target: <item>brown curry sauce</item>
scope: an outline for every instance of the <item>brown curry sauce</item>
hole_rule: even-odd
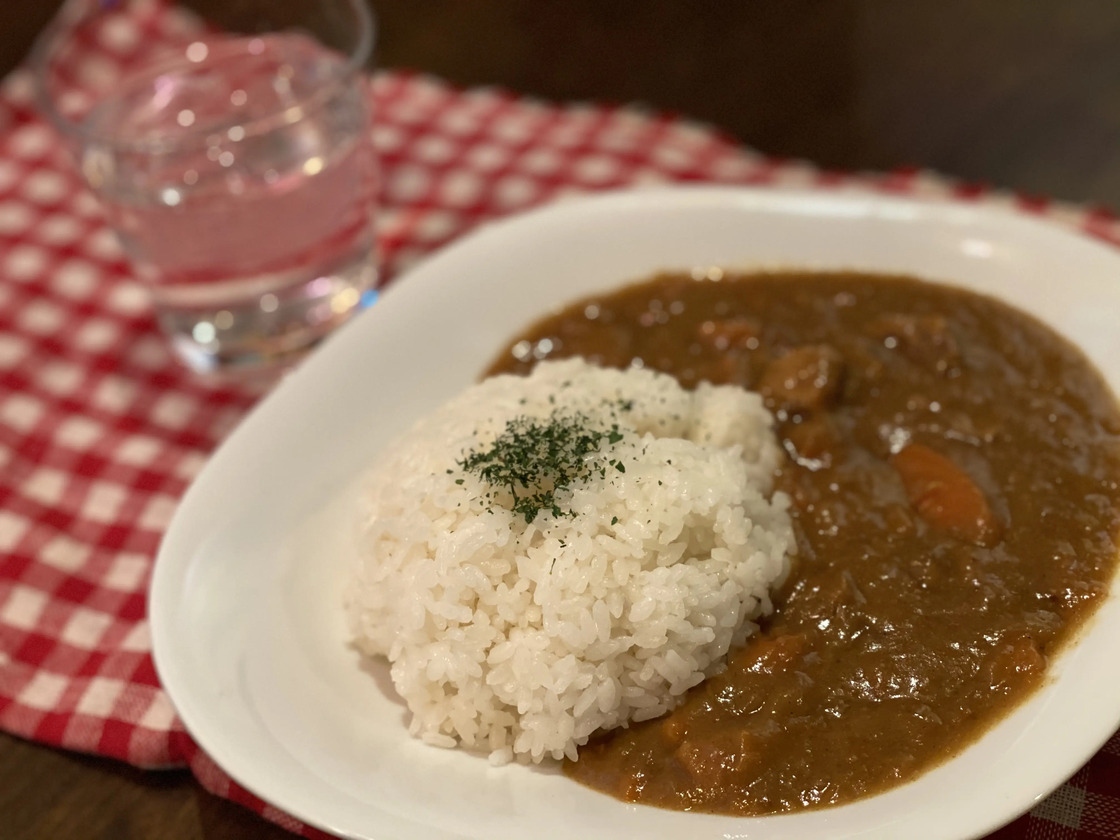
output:
[[[907,781],[958,752],[1043,682],[1049,660],[1106,593],[1116,569],[1120,512],[1120,413],[1106,384],[1078,350],[1035,320],[989,297],[911,279],[844,273],[727,275],[717,282],[672,274],[579,303],[533,326],[511,343],[489,372],[527,370],[537,359],[580,355],[606,366],[642,365],[674,374],[687,387],[704,380],[758,389],[775,415],[787,457],[776,484],[791,497],[798,548],[793,570],[759,636],[729,655],[727,670],[690,691],[684,704],[663,718],[604,734],[564,767],[570,777],[625,800],[686,810],[755,815],[847,802]]]

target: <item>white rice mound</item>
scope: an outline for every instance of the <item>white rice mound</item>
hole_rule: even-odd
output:
[[[389,658],[394,685],[411,712],[410,732],[432,745],[487,751],[493,764],[571,757],[594,731],[655,717],[678,705],[686,691],[723,667],[725,653],[757,630],[754,620],[772,610],[768,592],[785,577],[794,546],[786,496],[770,492],[779,454],[772,419],[757,395],[737,387],[704,385],[687,392],[670,376],[642,369],[608,370],[577,360],[540,363],[529,377],[501,375],[475,385],[421,420],[388,450],[372,472],[362,532],[365,555],[347,590],[347,609],[355,642],[364,653]],[[492,443],[514,417],[546,418],[578,414],[603,431],[616,424],[622,438],[589,455],[601,468],[557,495],[560,517],[545,509],[530,522],[501,503],[503,495],[457,463]]]

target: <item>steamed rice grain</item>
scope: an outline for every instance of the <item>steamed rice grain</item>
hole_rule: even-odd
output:
[[[604,370],[579,360],[540,363],[528,377],[501,375],[477,384],[420,421],[388,450],[371,473],[363,531],[365,555],[348,588],[347,606],[355,641],[364,653],[389,658],[393,683],[411,711],[410,731],[430,744],[487,751],[494,763],[576,757],[576,749],[598,730],[656,717],[678,704],[687,690],[721,668],[725,653],[756,630],[755,620],[770,611],[769,591],[786,576],[793,540],[785,496],[772,493],[772,475],[780,457],[771,419],[758,396],[733,386],[707,385],[685,392],[672,377],[640,369]],[[586,460],[588,474],[555,494],[557,510],[543,509],[531,518],[511,510],[510,488],[495,487],[462,465],[466,456],[494,444],[517,417],[547,425],[558,417],[575,418],[592,429],[613,431]]]

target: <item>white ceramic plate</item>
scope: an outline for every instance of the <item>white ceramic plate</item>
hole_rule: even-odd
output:
[[[1092,241],[1049,225],[972,206],[927,204],[876,197],[787,193],[718,188],[675,188],[622,193],[563,203],[490,226],[442,251],[396,283],[372,309],[336,335],[259,406],[218,451],[186,495],[162,544],[152,582],[150,608],[155,658],[161,679],[191,734],[243,786],[308,823],[344,836],[379,840],[609,838],[717,840],[963,838],[979,837],[1030,807],[1074,772],[1120,724],[1120,669],[1115,668],[1115,640],[1120,638],[1120,592],[1106,600],[1076,646],[1059,659],[1047,687],[959,757],[899,789],[848,806],[794,815],[746,819],[680,813],[626,805],[570,782],[554,769],[490,768],[485,758],[423,746],[407,736],[405,708],[393,694],[384,665],[363,663],[349,647],[339,599],[346,568],[354,556],[353,485],[378,450],[418,415],[472,381],[510,335],[554,306],[664,269],[716,265],[776,265],[897,271],[946,280],[1002,297],[1037,315],[1079,343],[1120,393],[1120,255]]]

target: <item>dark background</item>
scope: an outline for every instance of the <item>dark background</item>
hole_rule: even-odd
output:
[[[881,170],[914,165],[1001,187],[1120,209],[1120,2],[1108,0],[373,0],[379,23],[377,64],[427,71],[463,85],[495,84],[548,99],[635,102],[680,113],[714,124],[768,155],[806,158],[828,168]],[[0,71],[16,63],[35,32],[51,14],[59,0],[0,0]],[[230,5],[234,0],[194,0],[198,4]],[[277,5],[314,0],[276,0]]]
[[[707,121],[768,155],[806,158],[829,169],[880,170],[913,165],[993,186],[1120,209],[1120,2],[1113,0],[531,0],[374,0],[379,23],[377,64],[431,72],[462,85],[495,84],[547,99],[641,103]],[[144,773],[98,759],[69,755],[0,735],[0,836],[6,840],[80,840],[287,838],[286,834],[234,806],[200,791],[187,772]],[[0,73],[20,62],[34,34],[52,14],[58,0],[0,0]],[[313,0],[274,0],[279,5]]]

